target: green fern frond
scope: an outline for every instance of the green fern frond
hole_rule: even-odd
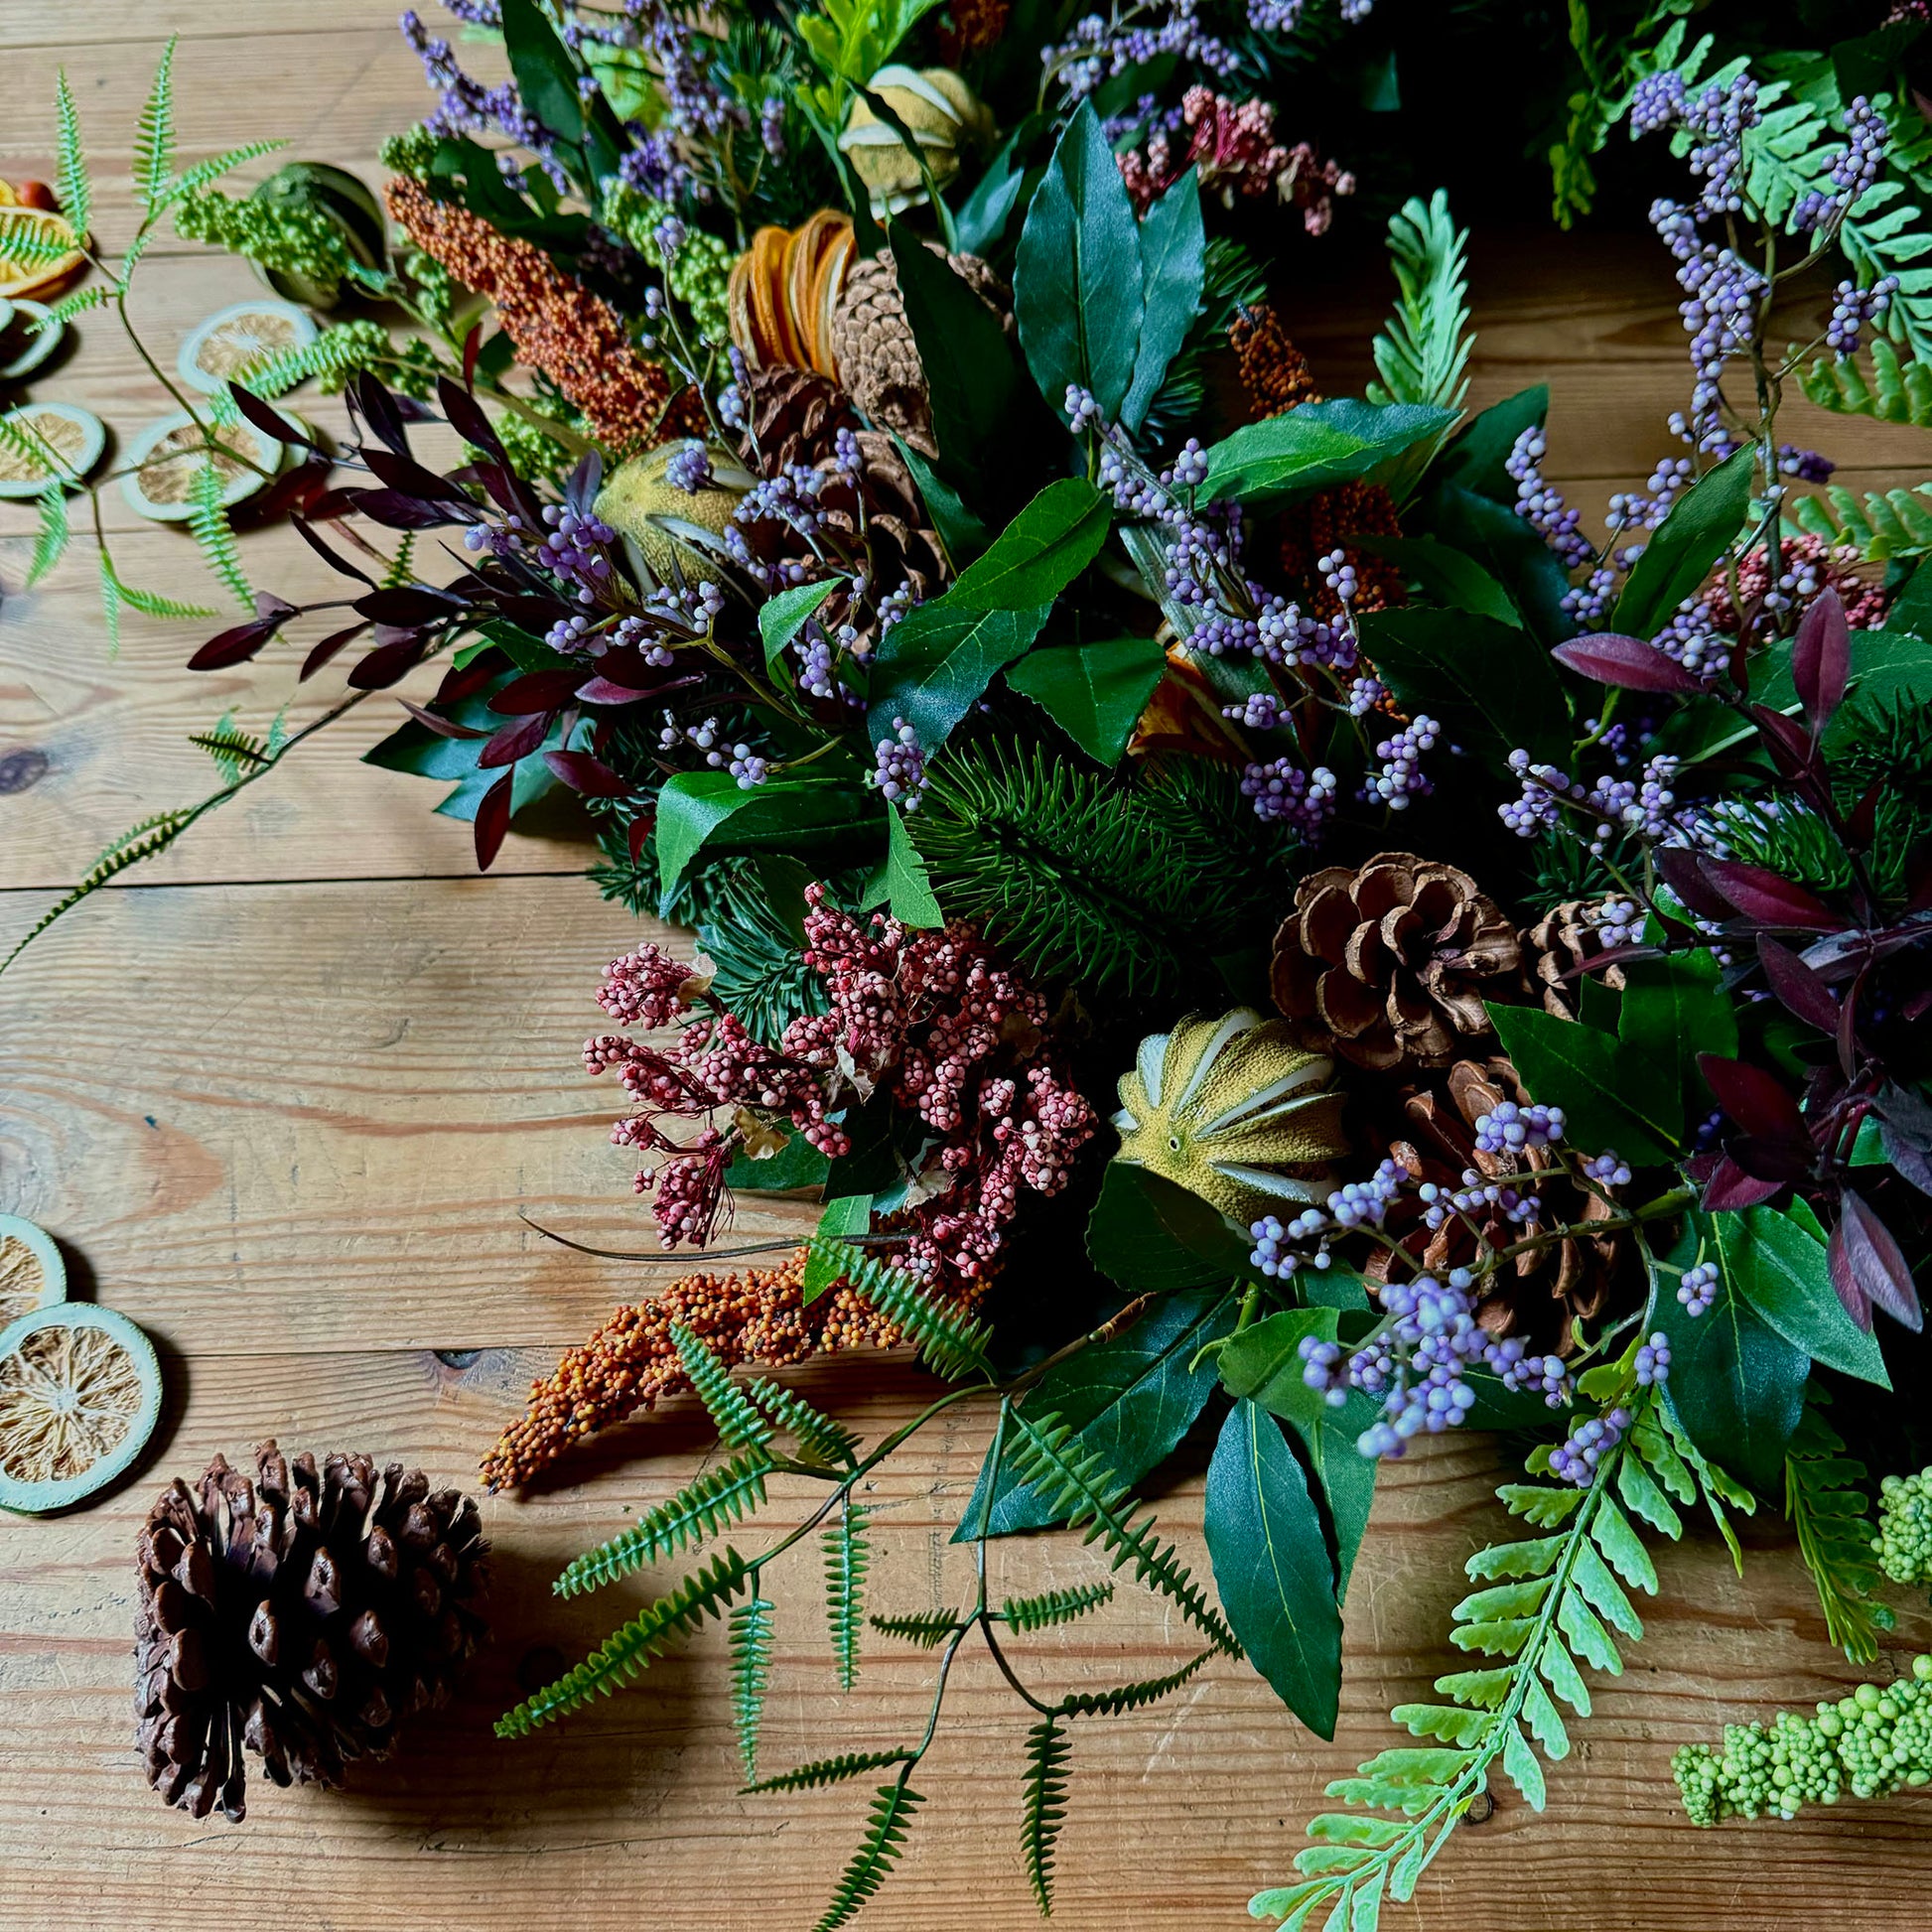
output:
[[[1050,1916],[1052,1867],[1059,1833],[1065,1820],[1068,1793],[1066,1766],[1071,1749],[1059,1718],[1049,1715],[1029,1731],[1024,1789],[1022,1844],[1028,1874],[1042,1916]]]
[[[745,1385],[746,1391],[776,1427],[788,1433],[805,1458],[829,1468],[849,1468],[856,1462],[860,1446],[858,1438],[787,1387],[758,1377]]]
[[[847,1754],[812,1761],[794,1769],[744,1787],[748,1794],[822,1787],[873,1771],[908,1763],[912,1754],[900,1748],[876,1752]]]
[[[192,477],[193,510],[188,522],[207,567],[244,608],[252,607],[254,593],[242,566],[233,529],[221,504],[221,481],[211,461],[203,460]]]
[[[0,972],[4,972],[32,942],[70,909],[123,871],[163,853],[207,808],[207,800],[198,806],[169,810],[144,819],[107,846],[75,887],[48,909],[0,962]]]
[[[416,535],[412,530],[401,533],[395,552],[380,582],[383,588],[395,588],[410,585],[414,580],[413,563]]]
[[[213,619],[221,615],[217,609],[173,599],[127,584],[103,557],[103,570],[112,583],[114,593],[118,600],[142,615],[160,621],[198,621]]]
[[[150,214],[158,210],[167,197],[173,171],[175,141],[172,68],[177,41],[172,36],[164,49],[150,92],[140,116],[133,148],[133,186]]]
[[[51,269],[63,263],[73,250],[66,229],[54,227],[34,211],[9,208],[0,211],[0,255],[27,270]]]
[[[669,1330],[687,1376],[718,1429],[721,1441],[730,1449],[767,1448],[773,1428],[754,1405],[747,1392],[732,1380],[727,1369],[695,1333],[681,1324],[672,1323]]]
[[[1017,1410],[1011,1417],[1015,1432],[1008,1446],[1016,1472],[1051,1499],[1052,1517],[1076,1528],[1087,1524],[1086,1543],[1098,1540],[1112,1556],[1115,1570],[1132,1563],[1137,1579],[1171,1600],[1215,1647],[1233,1658],[1243,1655],[1239,1643],[1171,1546],[1158,1540],[1152,1515],[1137,1523],[1132,1518],[1129,1485],[1119,1483],[1101,1456],[1080,1449],[1075,1432],[1054,1415],[1035,1420]]]
[[[1115,1592],[1112,1583],[1103,1582],[1041,1593],[1021,1599],[1008,1599],[996,1614],[1016,1631],[1031,1632],[1070,1621],[1111,1600]]]
[[[49,483],[63,479],[77,485],[80,481],[69,468],[60,453],[25,422],[11,412],[0,416],[0,443],[21,459],[32,464],[45,473]],[[0,222],[0,254],[7,253],[4,241],[4,225]]]
[[[171,200],[183,200],[197,195],[236,168],[279,151],[290,144],[284,139],[264,139],[241,145],[203,159],[187,168],[170,186],[167,197]]]
[[[64,68],[57,73],[57,190],[63,212],[75,235],[84,239],[91,224],[91,185],[86,168],[77,111]]]
[[[1808,1389],[1805,1409],[1787,1449],[1785,1461],[1785,1513],[1797,1535],[1800,1552],[1813,1579],[1831,1641],[1841,1647],[1850,1661],[1864,1664],[1876,1660],[1880,1636],[1896,1627],[1895,1613],[1871,1594],[1881,1586],[1882,1573],[1873,1555],[1867,1498],[1859,1486],[1866,1477],[1865,1465],[1845,1453],[1846,1444],[1821,1414],[1830,1399],[1814,1381]]]
[[[1446,192],[1438,189],[1428,204],[1413,198],[1390,219],[1388,246],[1400,296],[1394,313],[1371,346],[1381,382],[1367,387],[1368,399],[1375,404],[1403,403],[1461,409],[1468,390],[1466,367],[1473,344],[1467,300],[1466,263],[1467,234],[1450,218]]]
[[[1199,1652],[1175,1671],[1158,1678],[1143,1680],[1100,1692],[1070,1693],[1054,1707],[1057,1714],[1063,1716],[1119,1716],[1155,1703],[1189,1682],[1221,1646]]]
[[[733,1714],[743,1769],[748,1786],[756,1781],[759,1736],[765,1689],[768,1682],[773,1643],[774,1604],[759,1593],[755,1582],[751,1598],[733,1610],[730,1620],[731,1688]]]
[[[809,1244],[811,1255],[840,1274],[915,1344],[929,1368],[946,1379],[956,1381],[975,1375],[991,1378],[993,1372],[985,1351],[990,1335],[985,1324],[969,1314],[933,1301],[918,1278],[849,1244],[833,1240],[815,1240]]]
[[[717,1535],[728,1525],[744,1520],[765,1501],[765,1481],[772,1460],[762,1447],[753,1446],[701,1475],[670,1499],[648,1510],[623,1532],[575,1559],[551,1586],[555,1594],[569,1597],[592,1589]]]
[[[1872,373],[1868,382],[1857,356],[1822,354],[1808,367],[1799,369],[1799,382],[1806,397],[1812,402],[1837,413],[1866,415],[1878,420],[1932,428],[1932,366],[1915,358],[1903,360],[1885,337],[1874,337],[1866,353]]]
[[[1868,561],[1921,556],[1932,551],[1932,483],[1922,483],[1910,489],[1898,488],[1860,495],[1841,485],[1829,485],[1822,493],[1800,497],[1790,506],[1789,519],[1796,528],[1832,544],[1851,544]]]
[[[100,590],[104,630],[107,641],[107,653],[110,661],[118,657],[121,642],[120,614],[124,598],[106,549],[102,548],[98,554]]]
[[[879,1788],[865,1840],[839,1881],[832,1900],[812,1932],[839,1932],[879,1890],[902,1852],[910,1817],[924,1799],[901,1780]]]
[[[872,1615],[868,1620],[877,1631],[925,1649],[935,1649],[961,1628],[958,1612],[949,1607],[937,1610],[891,1617]]]
[[[51,305],[47,318],[35,325],[34,333],[65,325],[80,315],[108,304],[113,300],[114,288],[110,285],[92,281]]]
[[[390,340],[380,326],[362,319],[325,329],[313,342],[281,349],[248,369],[243,385],[262,398],[271,401],[310,379],[319,380],[325,388],[339,387],[349,374],[368,365],[387,351]]]
[[[870,1565],[870,1547],[866,1537],[869,1518],[864,1506],[854,1501],[848,1489],[842,1498],[838,1513],[822,1535],[828,1627],[841,1690],[850,1692],[858,1675],[865,1579]]]
[[[51,571],[64,553],[70,538],[70,527],[65,489],[59,478],[51,481],[37,498],[39,521],[35,544],[26,579],[26,586],[31,589]]]
[[[723,1616],[727,1604],[746,1587],[751,1567],[735,1549],[728,1548],[666,1595],[652,1602],[572,1670],[495,1721],[495,1734],[500,1738],[522,1737],[543,1725],[581,1709],[600,1695],[610,1696],[654,1661],[676,1639],[694,1632],[707,1618]]]
[[[191,735],[189,742],[208,755],[228,784],[235,784],[247,771],[260,768],[274,760],[262,741],[236,727],[232,712],[225,715],[211,731]]]

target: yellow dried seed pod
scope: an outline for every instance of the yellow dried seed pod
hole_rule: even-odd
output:
[[[1134,1067],[1119,1083],[1121,1110],[1113,1118],[1122,1140],[1118,1160],[1142,1166],[1198,1195],[1244,1226],[1271,1211],[1323,1199],[1332,1185],[1326,1163],[1348,1151],[1341,1127],[1342,1097],[1329,1089],[1334,1063],[1298,1045],[1287,1024],[1241,1008],[1216,1021],[1190,1015],[1172,1031],[1142,1040]]]
[[[911,135],[936,185],[942,188],[960,171],[961,149],[984,140],[991,131],[991,115],[958,74],[944,69],[915,69],[896,64],[879,69],[868,89],[888,105]],[[897,213],[927,201],[924,175],[897,130],[875,113],[865,98],[856,96],[838,143],[869,190],[875,214]]]

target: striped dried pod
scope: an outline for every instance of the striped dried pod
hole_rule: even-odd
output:
[[[401,1725],[418,1712],[447,1703],[459,1670],[483,1640],[487,1549],[475,1501],[392,1462],[380,1474],[366,1455],[284,1456],[271,1440],[257,1447],[252,1477],[217,1455],[194,1488],[177,1479],[156,1503],[137,1539],[136,1707],[139,1744],[149,1782],[167,1802],[202,1818],[218,1806],[232,1822],[245,1816],[246,1752],[272,1782],[340,1785],[349,1760],[387,1755]]]
[[[728,289],[730,338],[754,367],[788,365],[835,377],[837,371],[832,337],[833,319],[852,263],[855,230],[848,215],[821,209],[796,229],[762,226],[733,266]]]

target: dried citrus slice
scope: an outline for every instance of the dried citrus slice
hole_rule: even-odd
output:
[[[67,1288],[65,1263],[56,1244],[40,1227],[20,1217],[0,1214],[0,1327],[4,1327],[24,1313],[65,1301]]]
[[[201,429],[187,412],[178,412],[149,425],[131,446],[120,487],[134,512],[155,521],[186,521],[195,513],[195,479],[201,467],[211,462],[220,484],[221,506],[230,507],[257,492],[280,466],[284,447],[243,420],[217,432],[224,449],[208,456]]]
[[[63,1304],[24,1314],[0,1332],[0,1508],[33,1514],[62,1509],[99,1490],[128,1467],[151,1436],[159,1414],[162,1382],[152,1344],[136,1325],[115,1311],[88,1305]]]
[[[105,446],[105,428],[97,417],[74,405],[58,402],[32,402],[7,412],[3,420],[15,434],[0,437],[0,498],[24,498],[40,494],[56,471],[76,482],[87,474],[99,460]]]
[[[205,393],[217,393],[273,355],[314,343],[320,331],[304,311],[290,303],[260,299],[239,303],[205,320],[184,342],[178,355],[178,370],[183,380]]]
[[[58,323],[42,328],[51,313],[45,304],[21,298],[11,302],[0,302],[0,380],[18,380],[45,362],[62,341],[66,327]]]
[[[38,295],[62,282],[86,260],[77,235],[63,215],[48,210],[16,206],[0,209],[0,295],[12,299]]]

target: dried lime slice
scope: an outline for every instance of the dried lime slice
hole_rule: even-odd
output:
[[[98,1307],[66,1303],[23,1314],[0,1333],[0,1508],[31,1514],[63,1509],[94,1493],[127,1469],[151,1436],[159,1414],[162,1386],[159,1365],[148,1337],[122,1314]]]
[[[184,342],[178,355],[178,371],[185,382],[207,393],[217,393],[273,355],[314,343],[320,331],[307,313],[290,303],[259,299],[240,303],[206,320]]]
[[[72,482],[83,478],[97,464],[105,447],[105,428],[96,416],[74,405],[59,402],[32,402],[7,412],[4,420],[16,434],[0,437],[0,498],[25,498],[41,494],[56,469]]]
[[[243,420],[216,432],[225,449],[208,458],[201,429],[186,411],[153,422],[137,437],[127,456],[128,468],[120,483],[125,499],[136,513],[155,521],[187,521],[196,508],[195,481],[198,471],[210,460],[220,483],[221,506],[230,507],[258,491],[281,465],[283,447]]]
[[[66,1265],[55,1242],[40,1227],[20,1217],[0,1214],[0,1327],[5,1327],[22,1314],[66,1301],[67,1288]]]
[[[0,380],[15,381],[41,366],[59,345],[65,334],[65,326],[56,322],[43,328],[51,314],[47,305],[25,299],[0,303],[0,308],[10,313],[0,319]]]

